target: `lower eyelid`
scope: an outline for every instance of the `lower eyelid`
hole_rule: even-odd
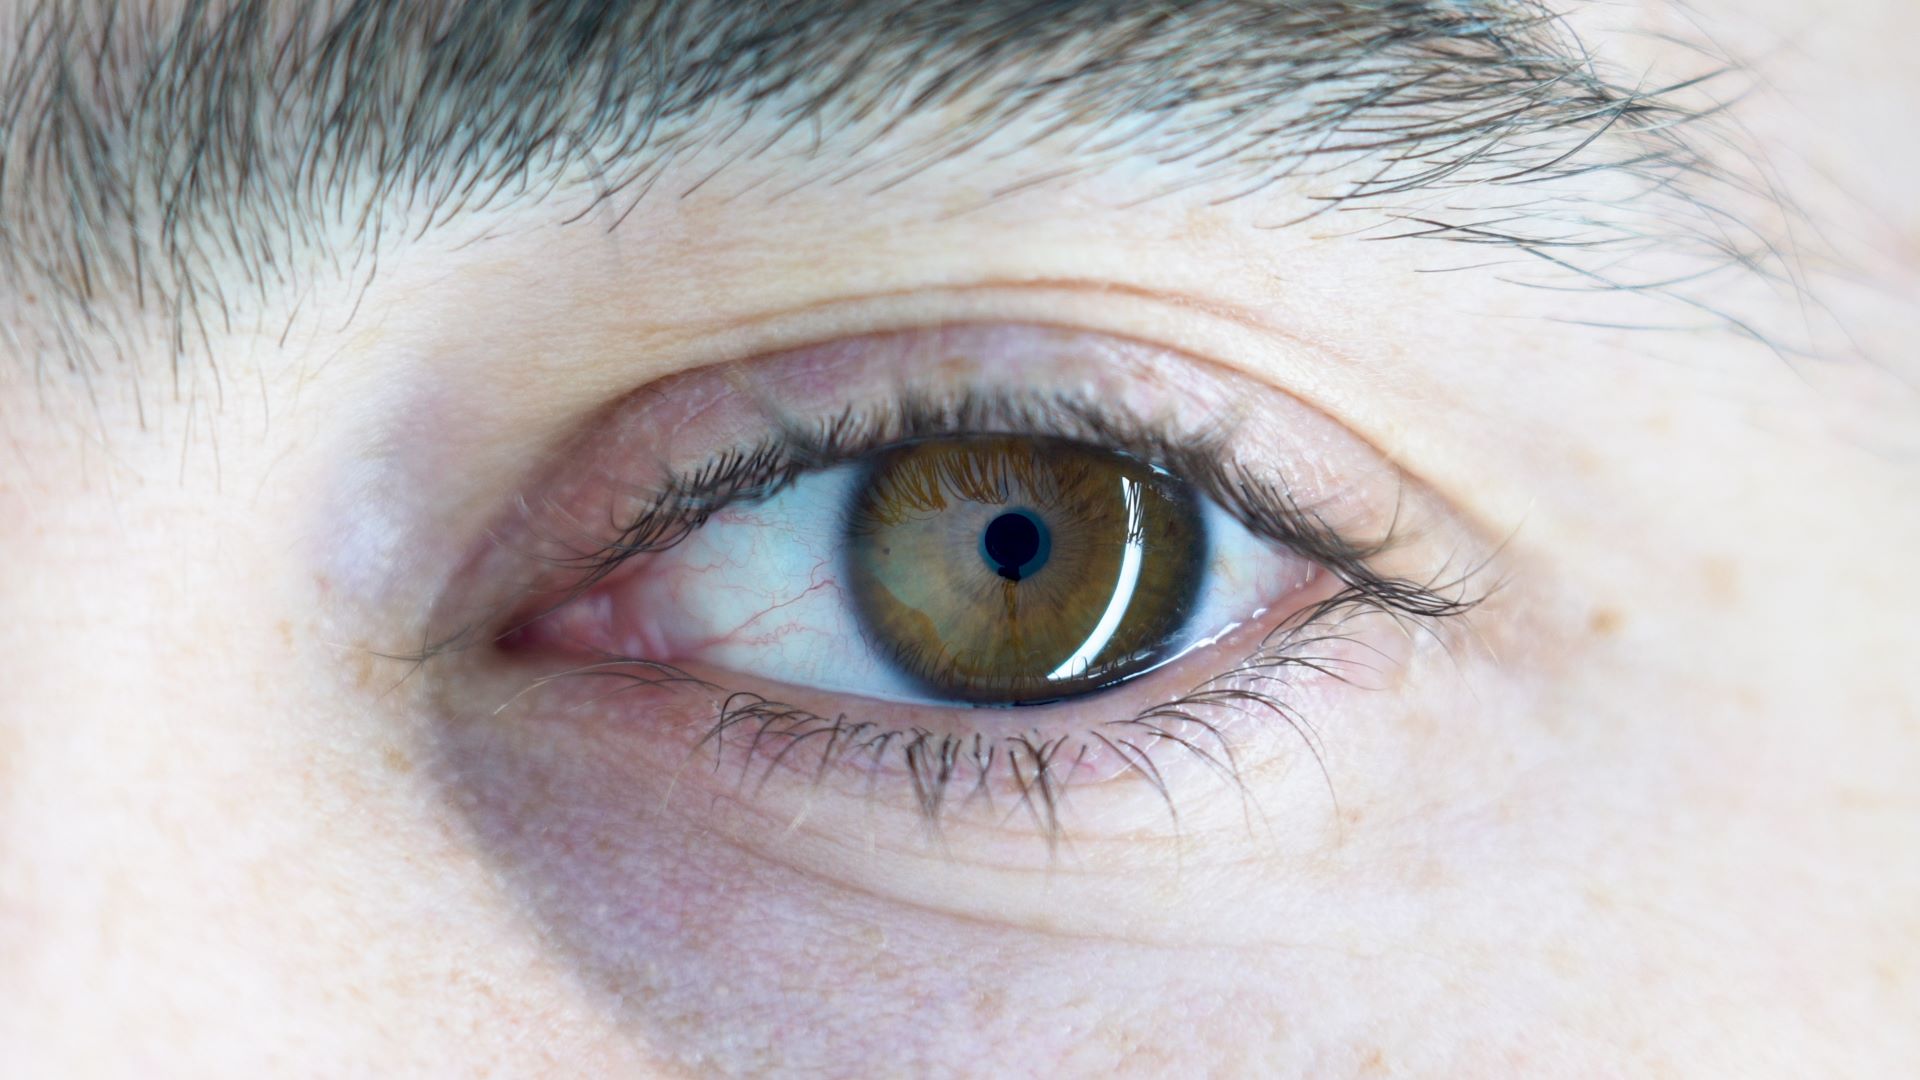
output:
[[[542,713],[559,712],[575,723],[604,724],[644,743],[673,776],[710,775],[735,797],[783,800],[776,792],[798,790],[796,807],[810,807],[827,791],[865,801],[912,797],[902,811],[952,825],[958,818],[1053,838],[1066,826],[1052,805],[1009,826],[1005,811],[1035,798],[1035,788],[1112,791],[1123,819],[1166,813],[1170,800],[1239,783],[1240,770],[1256,768],[1272,753],[1300,750],[1301,730],[1292,717],[1334,680],[1327,674],[1341,662],[1378,660],[1377,646],[1341,637],[1336,658],[1316,651],[1313,664],[1232,677],[1272,639],[1275,628],[1343,588],[1333,575],[1310,569],[1269,610],[1128,684],[1089,698],[1034,708],[983,710],[848,698],[835,692],[774,683],[718,662],[660,663],[617,653],[556,671],[541,693],[515,704]]]
[[[1302,718],[1341,713],[1352,692],[1379,689],[1365,675],[1401,663],[1408,641],[1391,617],[1361,605],[1290,635],[1270,621],[1244,627],[1217,644],[1100,698],[1029,709],[984,711],[887,704],[877,713],[822,695],[696,664],[681,668],[619,658],[544,666],[531,691],[513,695],[496,715],[504,723],[539,716],[602,731],[676,788],[764,803],[766,811],[798,820],[828,814],[827,795],[853,800],[848,806],[900,803],[899,811],[943,827],[965,824],[998,833],[1040,835],[1051,845],[1071,825],[1164,830],[1172,813],[1209,792],[1247,797],[1238,787],[1271,760],[1321,755],[1320,732]],[[1230,678],[1271,641],[1273,655],[1291,654],[1305,663],[1274,667],[1257,676]],[[1339,581],[1320,573],[1298,598],[1308,610],[1342,591]],[[1073,820],[1050,802],[1070,788],[1078,793]]]

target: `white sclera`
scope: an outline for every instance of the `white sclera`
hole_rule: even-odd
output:
[[[615,601],[632,636],[630,652],[679,663],[695,662],[789,685],[868,698],[951,706],[899,671],[871,641],[843,585],[846,572],[845,514],[864,470],[852,464],[809,474],[763,503],[728,508],[675,547],[658,555]],[[1253,534],[1211,500],[1200,499],[1209,552],[1191,615],[1181,630],[1172,656],[1215,642],[1265,612],[1311,576],[1312,565],[1303,558]]]

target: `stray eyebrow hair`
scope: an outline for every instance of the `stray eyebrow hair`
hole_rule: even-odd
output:
[[[583,185],[621,217],[643,198],[672,196],[658,181],[669,168],[719,146],[726,161],[800,147],[820,166],[816,181],[894,186],[939,163],[1011,140],[1069,145],[1076,174],[1124,160],[1153,162],[1167,192],[1198,186],[1218,199],[1249,198],[1282,181],[1311,191],[1312,216],[1369,207],[1372,235],[1440,239],[1505,249],[1566,271],[1589,287],[1674,290],[1675,281],[1621,277],[1626,254],[1683,234],[1701,248],[1706,274],[1778,263],[1778,251],[1700,196],[1704,178],[1727,182],[1683,134],[1715,109],[1678,103],[1683,86],[1641,88],[1614,83],[1552,12],[1530,0],[663,0],[657,2],[340,0],[311,4],[39,1],[21,5],[0,32],[0,328],[23,324],[32,304],[56,340],[22,352],[90,371],[129,351],[126,323],[166,334],[178,387],[182,358],[241,310],[293,292],[320,269],[376,266],[379,245],[440,226],[461,214]],[[1601,170],[1625,179],[1604,200],[1579,196],[1569,182]],[[879,154],[878,140],[932,116],[938,129]],[[1449,203],[1448,194],[1496,189],[1517,194]]]

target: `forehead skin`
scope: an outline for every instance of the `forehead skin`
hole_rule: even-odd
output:
[[[1920,82],[1898,45],[1920,35],[1920,8],[1894,0],[1813,12],[1796,3],[1579,6],[1572,23],[1619,68],[1684,77],[1707,39],[1763,76],[1728,116],[1801,214],[1779,242],[1847,335],[1816,332],[1786,354],[1725,328],[1663,334],[1637,303],[1513,288],[1494,273],[1435,274],[1431,249],[1355,243],[1335,229],[1262,229],[1267,203],[1129,199],[1133,173],[976,204],[1049,160],[938,170],[889,194],[832,187],[761,210],[738,193],[776,182],[790,158],[706,203],[695,197],[552,232],[523,227],[538,198],[511,199],[436,237],[387,237],[375,275],[321,271],[179,347],[171,309],[68,335],[75,313],[12,281],[0,379],[0,888],[0,1048],[29,1075],[276,1072],[741,1073],[788,1065],[836,1075],[1031,1071],[1243,1074],[1894,1075],[1919,1055],[1920,693],[1910,552],[1920,550],[1914,297],[1920,294],[1920,209],[1909,196]],[[1190,941],[1082,941],[860,894],[823,916],[812,882],[723,853],[669,882],[543,883],[539,830],[490,836],[424,758],[431,724],[364,647],[423,605],[399,580],[444,555],[420,522],[472,538],[550,428],[667,367],[860,328],[870,318],[1038,317],[1070,319],[1219,356],[1321,407],[1512,545],[1511,590],[1556,631],[1532,642],[1490,615],[1499,656],[1410,739],[1458,783],[1415,814],[1361,774],[1339,776],[1355,851],[1395,853],[1362,874],[1331,850],[1220,874],[1215,891],[1249,900]],[[1503,769],[1488,766],[1510,710],[1526,714]],[[1329,347],[1299,354],[1260,346],[1272,329]],[[645,357],[613,364],[595,351],[621,334]],[[617,965],[580,944],[599,930],[622,941]],[[624,927],[621,891],[661,901]],[[644,870],[678,833],[624,851]],[[392,430],[403,402],[432,441]],[[69,366],[72,346],[91,347],[99,367]],[[690,189],[712,161],[669,177]],[[765,311],[807,312],[766,331]]]

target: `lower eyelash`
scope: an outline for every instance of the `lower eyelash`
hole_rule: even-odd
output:
[[[889,776],[908,784],[921,822],[936,839],[951,816],[977,807],[989,815],[1003,812],[996,799],[1009,799],[1003,817],[1024,816],[1053,853],[1068,839],[1062,811],[1069,793],[1096,760],[1095,775],[1132,775],[1156,790],[1178,835],[1182,816],[1167,753],[1186,755],[1238,794],[1253,821],[1258,809],[1244,780],[1234,732],[1240,721],[1275,717],[1294,731],[1315,761],[1338,808],[1320,732],[1286,696],[1304,674],[1355,685],[1360,659],[1339,655],[1340,646],[1361,647],[1349,626],[1370,613],[1407,619],[1363,589],[1348,587],[1270,630],[1246,659],[1176,698],[1086,729],[1045,736],[1036,731],[1000,735],[940,733],[920,728],[895,728],[846,716],[828,717],[747,691],[725,692],[711,721],[689,752],[689,759],[710,754],[712,769],[737,769],[737,794],[757,797],[783,768],[803,776],[816,789],[843,769],[865,779],[870,797]],[[615,677],[627,688],[690,688],[717,695],[724,688],[660,662],[617,657],[543,678],[536,685],[583,677]],[[1462,598],[1455,614],[1467,611],[1473,603]]]

